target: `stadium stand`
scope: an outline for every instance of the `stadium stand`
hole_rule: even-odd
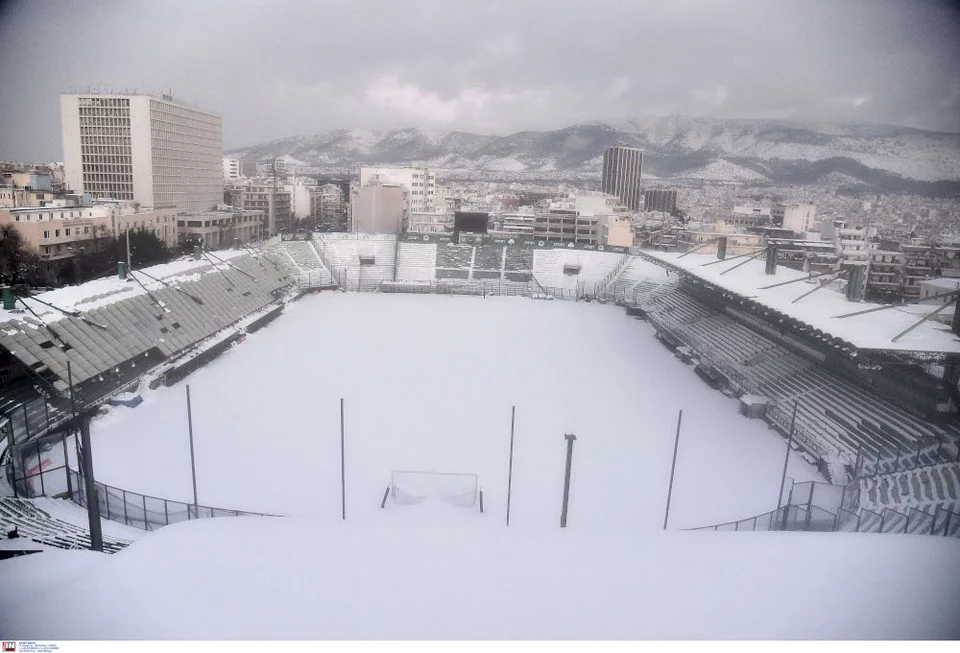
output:
[[[64,549],[89,549],[91,545],[89,530],[56,518],[40,508],[33,500],[2,497],[0,501],[0,522],[14,525],[20,537],[29,539],[42,544]],[[129,545],[133,541],[103,535],[103,551],[107,553],[115,553]]]
[[[941,464],[859,478],[860,501],[861,505],[872,510],[918,508],[926,510],[934,510],[939,507],[960,513],[960,462],[946,462]]]
[[[503,274],[504,281],[519,282],[528,282],[532,280],[533,252],[529,249],[507,246],[505,248]]]
[[[437,279],[469,279],[473,264],[475,251],[475,247],[468,245],[459,245],[451,243],[436,246],[436,259],[435,266]]]
[[[333,281],[346,290],[372,291],[378,289],[382,282],[394,280],[398,242],[395,236],[387,234],[314,234],[314,244],[332,274]]]
[[[602,295],[608,282],[614,279],[619,269],[627,264],[629,255],[579,250],[550,249],[533,251],[533,264],[532,273],[539,285],[546,288],[554,288],[576,290],[579,295],[596,296]]]
[[[162,362],[180,355],[200,342],[277,300],[280,290],[294,282],[287,272],[243,254],[223,263],[201,260],[164,278],[162,266],[132,272],[128,280],[113,279],[115,289],[109,297],[100,296],[85,298],[76,304],[76,313],[68,314],[47,309],[42,313],[43,323],[32,315],[6,313],[0,325],[0,346],[17,358],[30,373],[30,382],[38,382],[50,394],[59,393],[61,400],[67,396],[68,381],[72,377],[78,401],[85,405],[102,401],[119,388],[125,387]],[[25,381],[18,385],[6,385],[0,394],[8,404],[17,400],[10,394],[19,387],[25,391]]]
[[[437,245],[432,243],[421,243],[399,242],[396,281],[413,281],[417,282],[432,281],[436,279],[436,269]]]
[[[731,384],[733,393],[766,396],[774,401],[769,417],[783,429],[789,428],[793,404],[797,402],[796,431],[804,435],[810,448],[820,456],[831,455],[851,468],[860,455],[872,456],[874,466],[881,470],[890,469],[899,453],[914,452],[924,461],[943,459],[933,457],[954,455],[960,445],[955,427],[924,420],[876,396],[845,378],[792,351],[689,294],[681,281],[675,278],[658,283],[650,281],[624,282],[621,287],[632,289],[636,303],[670,343],[676,340],[695,351],[698,359],[719,370]]]

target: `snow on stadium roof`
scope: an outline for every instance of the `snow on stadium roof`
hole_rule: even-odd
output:
[[[720,274],[745,261],[743,257],[731,258],[726,262],[705,266],[718,260],[715,255],[677,253],[643,250],[642,256],[665,264],[786,316],[843,341],[857,349],[925,353],[960,353],[960,339],[945,325],[929,320],[893,342],[894,337],[915,324],[936,307],[924,305],[924,311],[919,314],[917,305],[899,307],[843,318],[838,316],[881,306],[867,302],[852,303],[839,293],[827,287],[792,304],[801,295],[813,289],[820,280],[814,279],[762,290],[763,286],[809,277],[806,273],[778,265],[776,276],[765,275],[765,262],[762,258],[747,262],[725,274]]]
[[[92,280],[79,285],[65,287],[34,295],[39,299],[66,311],[82,312],[106,306],[145,293],[145,289],[128,275],[128,280],[122,280],[115,274],[111,276]],[[226,265],[217,263],[217,270],[205,257],[198,260],[188,258],[141,269],[144,274],[137,274],[140,270],[133,270],[133,274],[150,291],[160,290],[163,284],[148,278],[147,274],[170,284],[199,280],[201,274],[215,272],[219,269],[228,269]],[[65,317],[65,313],[27,298],[26,302],[45,324],[56,322]],[[19,300],[16,305],[16,312],[0,309],[0,323],[11,321],[23,321],[26,316],[32,316],[29,312],[25,312],[22,304]],[[213,252],[213,256],[225,261],[248,253],[244,250],[225,250]]]

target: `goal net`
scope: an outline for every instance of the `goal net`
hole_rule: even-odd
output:
[[[426,501],[439,501],[462,507],[472,507],[478,504],[478,478],[476,474],[435,472],[393,471],[391,474],[389,493],[395,503],[399,505],[417,504]]]

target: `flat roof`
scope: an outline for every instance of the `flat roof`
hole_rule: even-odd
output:
[[[960,354],[960,339],[948,326],[931,321],[924,322],[896,341],[891,339],[918,322],[927,311],[918,312],[918,305],[908,305],[845,318],[838,316],[881,306],[873,303],[848,301],[838,292],[826,287],[794,303],[797,298],[814,288],[820,280],[799,281],[808,278],[810,274],[779,266],[775,276],[765,274],[765,260],[757,259],[746,262],[744,257],[732,257],[720,264],[715,255],[693,253],[685,256],[681,253],[642,250],[640,255],[683,272],[840,339],[859,350],[882,350],[902,352]],[[761,287],[794,280],[791,284],[765,289]],[[930,305],[920,305],[926,310]]]

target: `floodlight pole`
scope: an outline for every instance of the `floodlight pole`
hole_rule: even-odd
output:
[[[564,482],[562,506],[560,525],[564,529],[567,524],[569,492],[570,480],[572,463],[573,445],[577,438],[575,434],[570,433],[563,435],[567,443]]]
[[[90,416],[82,416],[79,425],[82,444],[82,460],[78,462],[83,469],[91,547],[95,551],[103,551],[103,545],[101,521],[98,495],[96,489],[93,468],[90,432]]]
[[[777,507],[778,515],[782,505],[782,495],[785,485],[785,481],[788,463],[795,431],[795,423],[798,406],[798,400],[795,400],[791,421],[789,434],[784,462],[780,487],[778,498],[778,503]],[[782,518],[785,529],[786,516]],[[789,501],[787,508],[789,510]]]
[[[340,460],[341,482],[341,519],[345,521],[345,467],[344,444],[344,399],[340,397]]]
[[[672,494],[672,488],[674,480],[679,441],[682,419],[682,409],[679,409],[678,418],[672,462],[670,478],[668,488],[668,495],[666,504],[663,529],[667,531],[668,520]]]
[[[512,489],[512,475],[513,465],[514,443],[514,435],[515,415],[516,407],[512,405],[511,412],[511,418],[510,441],[509,454],[508,477],[507,503],[506,512],[506,526],[509,526],[510,522],[510,516]]]
[[[190,392],[190,386],[186,385],[186,391],[188,426],[192,480],[193,498],[193,507],[195,517],[199,518],[197,484],[196,478],[195,461],[194,442],[192,422],[192,414]]]

